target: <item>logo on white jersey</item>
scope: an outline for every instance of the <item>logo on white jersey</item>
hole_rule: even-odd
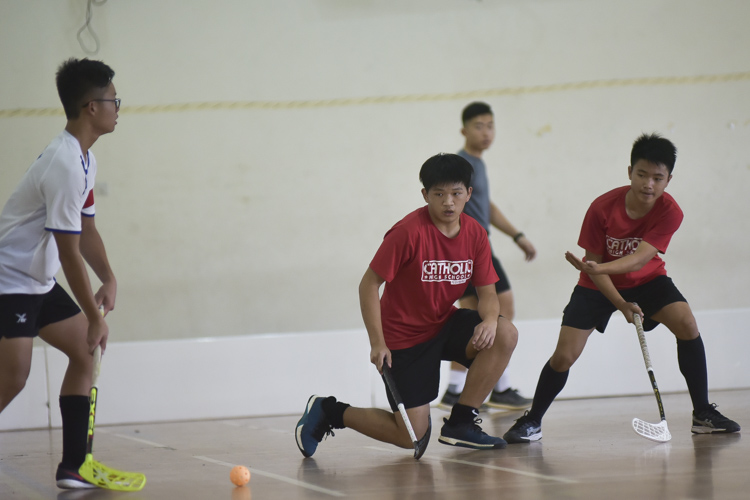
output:
[[[640,238],[632,238],[618,239],[607,236],[606,239],[608,254],[617,258],[633,254],[637,249],[642,239]]]
[[[473,260],[467,260],[465,261],[424,261],[422,265],[422,276],[421,280],[424,282],[450,282],[450,284],[455,285],[466,283],[472,277],[473,271]]]
[[[26,323],[26,313],[20,314],[16,313],[17,319],[18,317],[17,323]]]

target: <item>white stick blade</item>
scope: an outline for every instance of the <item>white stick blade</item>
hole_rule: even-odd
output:
[[[633,430],[639,435],[647,439],[658,442],[666,442],[671,440],[671,435],[668,428],[666,420],[662,420],[660,423],[656,424],[649,423],[635,417],[632,422]]]

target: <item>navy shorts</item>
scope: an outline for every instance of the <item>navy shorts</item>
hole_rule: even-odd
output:
[[[40,329],[50,324],[64,320],[76,315],[81,311],[79,307],[59,284],[55,283],[52,289],[45,294],[0,294],[0,338],[36,337]]]
[[[413,408],[428,404],[438,397],[441,360],[455,361],[468,368],[473,362],[466,357],[466,348],[473,336],[475,327],[482,321],[477,311],[466,309],[459,309],[450,318],[436,336],[427,341],[412,347],[392,351],[392,374],[399,392],[406,408]],[[387,388],[386,391],[390,407],[394,412],[399,411]]]
[[[511,289],[508,279],[498,259],[492,253],[492,261],[493,267],[499,279],[495,284],[496,293],[499,294],[507,291]],[[477,295],[476,289],[470,282],[462,298],[469,297],[476,297]]]
[[[600,332],[604,332],[612,313],[618,309],[599,291],[577,285],[572,293],[570,301],[564,310],[563,315],[562,325],[582,330],[587,330],[595,328]],[[643,312],[645,317],[643,324],[644,330],[649,331],[654,329],[659,323],[649,318],[664,307],[674,302],[687,302],[669,277],[665,276],[660,276],[642,285],[618,291],[627,302],[636,302]]]

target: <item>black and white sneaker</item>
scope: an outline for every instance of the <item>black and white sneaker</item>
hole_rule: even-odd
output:
[[[730,433],[739,432],[741,429],[740,425],[724,416],[716,410],[717,404],[712,404],[707,408],[698,412],[694,411],[692,418],[693,424],[691,430],[692,433],[699,434],[725,433]]]
[[[516,423],[504,434],[503,438],[509,443],[524,443],[541,440],[542,436],[541,424],[528,416],[530,412],[526,411],[523,416],[516,420]]]

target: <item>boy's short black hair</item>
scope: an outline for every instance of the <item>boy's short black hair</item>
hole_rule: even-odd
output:
[[[82,59],[70,58],[59,66],[56,76],[56,83],[59,96],[64,108],[67,119],[76,119],[80,114],[81,107],[85,104],[84,99],[89,97],[92,92],[99,89],[106,89],[114,76],[114,71],[107,65],[100,61],[90,60],[86,58]]]
[[[463,109],[462,116],[462,122],[464,125],[469,121],[477,116],[488,114],[493,115],[492,111],[489,105],[483,102],[472,102]]]
[[[634,143],[631,152],[631,167],[640,160],[645,160],[655,164],[662,164],[666,166],[671,176],[676,160],[677,150],[673,143],[657,134],[642,134]]]
[[[441,153],[430,158],[422,165],[419,176],[425,190],[429,191],[432,187],[450,184],[462,183],[468,190],[474,170],[471,164],[464,158],[455,154]]]

